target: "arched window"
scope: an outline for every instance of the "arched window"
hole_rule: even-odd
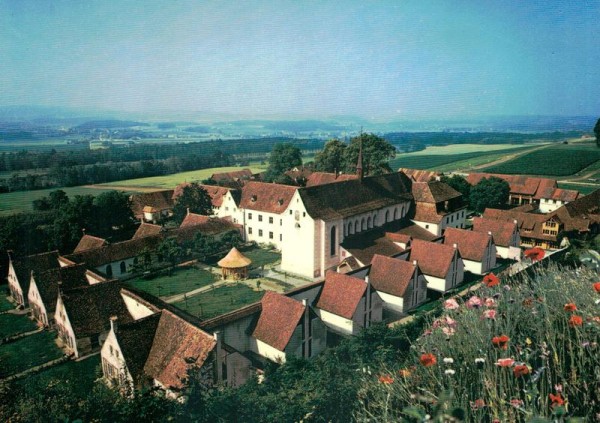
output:
[[[402,205],[400,213],[400,217],[402,217],[404,214],[403,206]]]
[[[352,223],[349,223],[347,229],[347,233],[349,236],[352,232]]]
[[[386,210],[385,217],[385,222],[386,224],[389,220],[389,210]]]
[[[112,272],[112,268],[111,264],[109,264],[106,266],[105,273],[107,276],[108,277],[112,277],[113,273]]]
[[[397,220],[398,218],[398,210],[396,207],[394,210],[394,220]]]
[[[359,231],[359,224],[358,220],[356,220],[354,226],[354,233],[358,233]]]
[[[366,221],[363,217],[362,219],[361,224],[361,230],[366,230]]]
[[[124,261],[123,260],[120,264],[120,270],[121,274],[123,274],[127,272],[126,265]]]
[[[330,255],[333,256],[336,254],[336,249],[337,245],[336,238],[336,226],[332,226],[330,236]]]
[[[372,219],[370,215],[368,218],[367,224],[367,228],[370,228],[368,229],[372,228]]]

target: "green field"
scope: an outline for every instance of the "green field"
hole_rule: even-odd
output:
[[[252,260],[251,268],[257,268],[268,265],[273,264],[281,260],[281,254],[276,252],[258,248],[242,252],[247,257]]]
[[[459,169],[460,167],[455,165],[455,163],[465,163],[467,167],[495,160],[506,154],[517,152],[527,148],[531,148],[531,145],[515,147],[514,145],[507,146],[499,152],[498,148],[489,150],[485,148],[495,146],[489,146],[481,145],[479,150],[477,150],[464,153],[452,154],[451,151],[464,151],[468,148],[459,149],[455,149],[443,147],[432,147],[420,152],[400,154],[394,159],[389,162],[390,166],[394,171],[400,168],[425,169],[430,169],[441,170],[441,166],[447,166],[452,164],[452,167],[446,167],[446,171]],[[464,147],[462,144],[455,146],[446,146],[449,147]],[[443,153],[443,148],[449,153]]]
[[[213,317],[236,309],[260,300],[264,294],[264,291],[255,291],[247,286],[242,284],[232,284],[234,285],[222,286],[210,291],[189,298],[172,304],[198,317],[204,319]]]
[[[0,292],[0,312],[10,310],[15,308],[14,304],[9,301],[7,296],[4,295],[4,288],[8,287],[6,286],[2,286],[3,287],[0,287],[1,291]]]
[[[575,190],[579,191],[582,195],[587,195],[595,191],[600,188],[600,184],[596,185],[588,185],[568,183],[564,183],[559,181],[558,184],[559,188],[566,189]]]
[[[566,176],[573,175],[600,160],[600,150],[593,144],[582,144],[556,145],[552,146],[525,154],[514,159],[498,165],[489,167],[484,169],[484,172],[510,174],[522,174],[552,176]]]
[[[0,215],[6,215],[21,212],[33,211],[32,204],[33,200],[47,196],[52,191],[59,189],[65,191],[69,197],[77,195],[96,195],[116,189],[108,187],[105,189],[90,188],[81,186],[82,187],[74,187],[58,188],[29,191],[19,191],[8,193],[4,193],[0,194]],[[129,192],[136,192],[135,188],[126,191]]]
[[[56,337],[56,332],[44,331],[7,344],[0,345],[0,378],[19,373],[28,369],[61,357],[63,354],[54,341]]]
[[[214,173],[237,171],[243,169],[239,167],[222,167],[218,168],[213,168],[184,172],[170,175],[142,178],[119,181],[95,185],[109,189],[112,187],[140,187],[145,188],[172,189],[177,185],[184,182],[199,182],[210,177]],[[265,170],[266,166],[261,167],[256,165],[250,168],[253,173],[257,173]]]
[[[0,339],[13,336],[22,333],[28,332],[36,329],[37,325],[25,315],[18,315],[10,313],[6,313],[1,315],[0,316]]]
[[[198,288],[209,285],[216,281],[216,276],[208,271],[191,267],[177,268],[173,271],[171,276],[166,275],[160,276],[150,279],[139,278],[127,281],[126,284],[132,287],[149,293],[156,296],[163,297],[189,292]]]

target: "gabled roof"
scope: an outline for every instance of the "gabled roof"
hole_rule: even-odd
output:
[[[149,376],[168,388],[180,389],[185,385],[188,379],[188,372],[191,366],[199,367],[203,365],[216,345],[215,339],[210,335],[167,310],[163,310],[160,317],[151,349],[144,367],[144,372]]]
[[[143,370],[151,349],[155,336],[161,314],[161,312],[159,312],[129,323],[121,324],[117,319],[115,335],[130,374],[135,382],[139,382],[143,376]]]
[[[163,227],[160,225],[156,225],[142,222],[136,231],[132,238],[132,239],[136,239],[159,234],[163,231]]]
[[[444,244],[451,246],[456,243],[463,259],[478,261],[482,261],[485,257],[485,252],[490,240],[490,234],[485,233],[455,228],[446,228],[444,235]]]
[[[134,194],[130,196],[131,208],[135,216],[138,218],[143,215],[145,207],[149,207],[149,210],[160,211],[172,209],[174,205],[172,198],[174,190],[160,190],[162,191],[157,191],[145,193]]]
[[[235,192],[236,190],[227,187],[211,185],[201,184],[197,184],[207,192],[211,199],[211,202],[214,207],[219,207],[223,204],[224,198],[228,192]],[[187,186],[192,184],[185,182],[178,185],[175,189],[173,193],[173,199],[177,198],[183,193],[183,189]],[[234,200],[237,200],[235,196],[232,194]]]
[[[231,268],[241,268],[249,266],[253,262],[241,253],[237,248],[233,247],[226,256],[217,263],[220,267]]]
[[[90,267],[97,267],[105,264],[138,256],[145,248],[152,250],[156,248],[163,239],[162,235],[153,235],[129,240],[107,245],[98,249],[89,250],[64,256],[69,260],[75,263],[84,263]]]
[[[438,181],[431,181],[427,182],[414,182],[412,185],[412,193],[416,202],[421,202],[434,204],[462,197],[462,194],[454,189],[446,183]]]
[[[523,175],[510,175],[502,174],[480,173],[472,173],[466,178],[470,185],[475,185],[483,179],[485,178],[494,177],[500,178],[508,182],[510,187],[510,193],[532,196],[536,199],[540,199],[547,190],[558,187],[556,181],[548,178],[534,177]]]
[[[31,273],[40,274],[46,271],[60,266],[58,259],[59,256],[58,251],[52,251],[50,252],[27,256],[22,257],[12,258],[12,255],[9,255],[17,277],[18,282],[26,298],[30,283]]]
[[[522,237],[532,238],[553,241],[557,239],[556,235],[543,234],[543,223],[550,219],[556,212],[549,214],[541,214],[519,211],[514,209],[508,210],[486,209],[483,214],[484,219],[492,219],[511,222],[517,220],[520,233]]]
[[[411,239],[418,239],[426,241],[432,241],[440,237],[433,234],[427,230],[415,224],[411,224],[400,228],[394,231],[396,234],[407,235],[411,237]]]
[[[280,214],[284,212],[288,206],[293,196],[298,188],[292,186],[270,183],[251,181],[244,185],[242,192],[240,203],[240,207],[245,209],[272,213],[276,214]]]
[[[575,200],[579,197],[579,192],[575,190],[570,190],[558,188],[551,187],[544,190],[540,196],[541,198],[554,200],[559,201],[566,203],[571,202]]]
[[[412,238],[411,236],[407,234],[390,232],[385,232],[385,237],[395,243],[401,243],[406,244],[410,242]]]
[[[368,265],[371,261],[374,255],[378,254],[387,256],[391,256],[404,251],[401,247],[396,244],[391,238],[381,231],[377,230],[370,231],[348,236],[344,240],[340,245],[349,252],[364,265]]]
[[[226,218],[221,218],[205,216],[193,213],[188,213],[182,222],[179,228],[194,228],[205,235],[213,235],[239,229],[240,225],[235,224]]]
[[[88,250],[102,247],[108,243],[105,239],[86,234],[84,234],[75,248],[73,252],[79,252]]]
[[[418,272],[418,267],[411,262],[379,255],[375,255],[372,260],[369,275],[369,281],[376,290],[399,297],[403,297],[406,290],[414,276],[415,272]]]
[[[445,278],[448,272],[456,251],[452,246],[415,239],[412,241],[410,251],[410,261],[416,260],[420,269],[424,274],[440,278]]]
[[[211,175],[210,179],[211,179],[218,183],[235,182],[242,180],[247,180],[251,179],[253,175],[251,169],[243,169],[243,170],[228,172],[215,173]]]
[[[299,323],[302,316],[305,310],[305,306],[302,303],[272,291],[266,292],[261,301],[262,309],[257,323],[252,336],[261,341],[275,348],[280,351],[284,351],[290,340],[296,327]]]
[[[509,247],[510,245],[513,233],[518,229],[517,224],[512,221],[503,221],[490,219],[482,217],[473,217],[473,231],[488,234],[486,233],[491,232],[496,245],[504,247]]]
[[[398,171],[406,174],[412,180],[416,182],[427,182],[435,180],[441,176],[441,174],[435,171],[431,171],[415,169],[404,168],[400,168]]]
[[[330,220],[348,217],[404,202],[413,198],[410,192],[411,183],[407,176],[402,173],[390,173],[385,175],[366,177],[361,180],[355,179],[332,184],[327,184],[297,189],[308,213],[314,219]]]
[[[367,285],[363,280],[335,272],[330,270],[326,272],[325,281],[316,307],[347,319],[351,319],[356,311],[361,299],[366,291]]]
[[[569,216],[573,218],[581,218],[593,220],[597,220],[600,213],[600,189],[599,189],[585,196],[580,197],[564,206],[563,206],[568,213]]]
[[[358,179],[357,175],[351,174],[339,174],[323,172],[314,172],[307,177],[306,187],[309,187],[321,185],[340,182],[344,181]]]
[[[88,286],[89,283],[86,277],[87,271],[84,265],[72,265],[74,266],[60,267],[51,269],[39,274],[34,275],[35,282],[42,301],[46,308],[47,312],[51,312],[55,309],[59,288],[59,283],[62,291],[67,291],[76,288]]]
[[[121,287],[119,281],[109,281],[70,290],[62,293],[61,297],[76,338],[99,334],[110,327],[110,317],[117,316],[119,322],[127,323],[133,320],[120,293]]]

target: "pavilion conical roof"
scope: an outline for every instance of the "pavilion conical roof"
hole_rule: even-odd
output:
[[[237,248],[233,247],[227,255],[217,263],[220,267],[231,268],[238,268],[245,267],[251,264],[253,262],[241,253]]]

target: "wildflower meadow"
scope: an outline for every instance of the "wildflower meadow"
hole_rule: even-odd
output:
[[[461,298],[452,298],[443,302],[443,313],[431,321],[422,334],[412,345],[409,357],[395,368],[388,368],[375,378],[366,379],[360,397],[362,405],[357,417],[358,421],[458,421],[481,422],[565,421],[577,417],[585,421],[600,421],[600,277],[595,271],[583,269],[565,269],[553,266],[504,280],[486,277],[480,288]]]

